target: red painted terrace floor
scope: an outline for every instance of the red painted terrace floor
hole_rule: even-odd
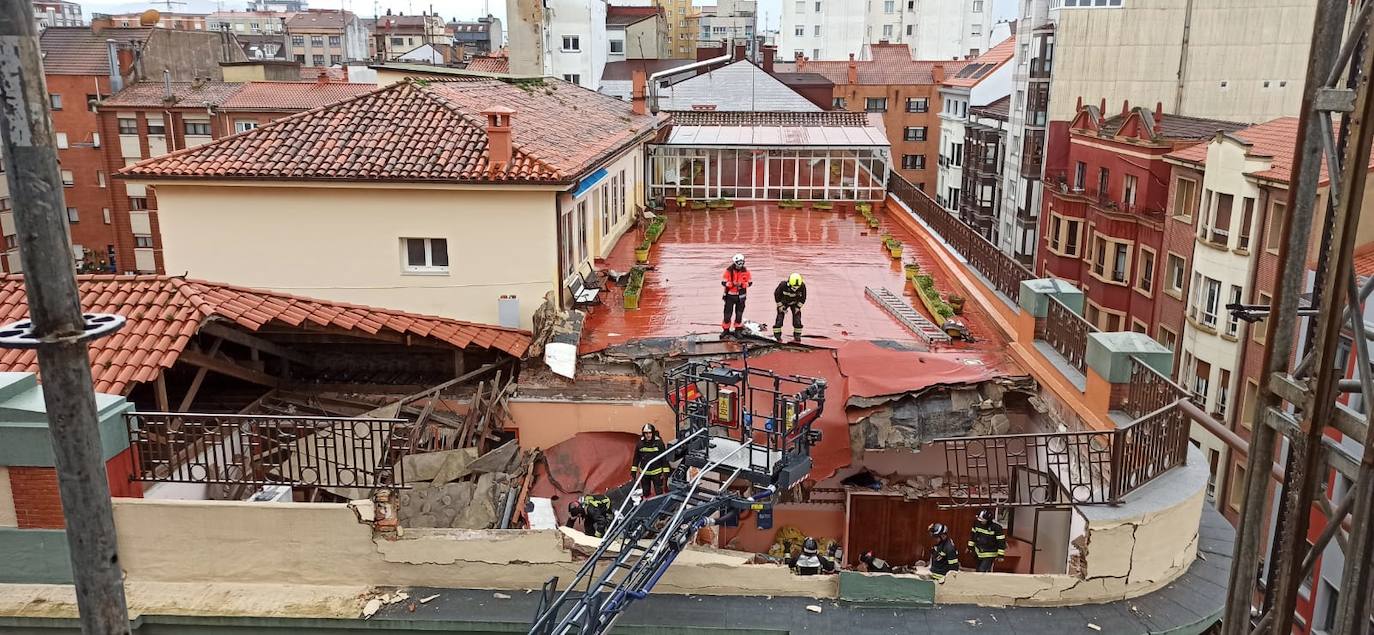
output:
[[[930,317],[903,277],[902,262],[916,262],[926,274],[934,276],[938,291],[968,294],[952,286],[953,277],[900,226],[889,222],[886,211],[877,211],[883,226],[871,230],[856,212],[779,209],[774,203],[745,203],[733,209],[669,212],[667,229],[653,248],[638,309],[624,310],[622,288],[611,284],[600,304],[592,309],[582,335],[581,353],[588,353],[641,338],[680,337],[696,333],[718,333],[722,315],[720,276],[734,253],[743,253],[754,280],[744,318],[771,325],[775,315],[772,289],[792,272],[801,273],[808,287],[808,300],[803,311],[807,345],[830,346],[852,340],[896,340],[919,344],[923,341],[865,295],[865,287],[886,287]],[[1006,344],[978,306],[970,301],[961,317],[978,340],[940,345],[939,350],[998,350]],[[602,266],[625,272],[633,265],[633,250],[641,238],[630,233],[621,239]],[[887,230],[904,243],[903,261],[892,259],[879,238]],[[783,331],[790,334],[790,318]]]

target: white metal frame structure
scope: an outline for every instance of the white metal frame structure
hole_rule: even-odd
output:
[[[714,147],[682,145],[650,145],[650,197],[657,199],[684,197],[691,199],[787,200],[810,201],[836,200],[877,201],[885,197],[890,158],[887,147],[836,148],[832,147],[746,146]]]

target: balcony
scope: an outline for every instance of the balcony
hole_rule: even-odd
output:
[[[1020,173],[1023,178],[1035,180],[1040,179],[1043,166],[1043,158],[1046,134],[1044,130],[1027,130],[1026,136],[1023,140],[1020,169]]]

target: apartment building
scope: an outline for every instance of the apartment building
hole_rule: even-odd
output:
[[[788,73],[819,75],[833,83],[833,109],[882,114],[891,149],[893,166],[905,179],[923,190],[935,187],[939,174],[937,162],[940,136],[940,86],[945,79],[958,74],[967,62],[918,60],[912,57],[910,46],[897,43],[878,43],[865,46],[862,57],[853,54],[846,62],[814,61],[799,57],[789,64],[776,64],[779,78]]]
[[[950,212],[964,217],[966,198],[975,219],[965,218],[965,222],[986,228],[995,225],[995,219],[987,217],[987,211],[996,204],[995,198],[1001,185],[984,178],[972,178],[975,170],[984,177],[995,170],[993,164],[1001,162],[1000,144],[980,143],[976,164],[966,178],[964,166],[976,160],[969,153],[972,149],[968,142],[970,110],[988,105],[1009,96],[1011,88],[1012,68],[1010,63],[1016,40],[1008,38],[964,66],[957,73],[947,76],[940,88],[939,169],[935,192],[937,201]]]
[[[461,46],[466,50],[480,55],[490,54],[501,49],[504,43],[504,38],[501,19],[488,15],[473,21],[451,21],[446,26],[447,30],[452,38],[452,44]]]
[[[1165,114],[1160,103],[1151,108],[1122,105],[1118,114],[1106,116],[1104,103],[1080,106],[1079,115],[1070,123],[1069,172],[1047,171],[1041,232],[1044,242],[1039,248],[1037,267],[1041,274],[1074,282],[1085,294],[1084,318],[1103,332],[1132,331],[1158,336],[1172,347],[1178,342],[1157,329],[1155,300],[1160,294],[1161,271],[1169,272],[1174,251],[1163,249],[1171,165],[1164,159],[1169,153],[1245,127],[1245,124]],[[1174,293],[1174,278],[1165,278],[1164,293]]]
[[[453,36],[448,27],[440,16],[426,13],[418,15],[392,15],[389,10],[387,15],[378,17],[374,20],[363,20],[364,28],[370,30],[371,34],[368,51],[370,58],[385,61],[394,61],[399,60],[408,53],[424,46],[449,47],[453,41]]]
[[[369,33],[362,20],[349,11],[329,10],[310,10],[292,14],[286,19],[287,41],[287,59],[295,61],[304,66],[319,67],[339,66],[346,62],[367,59]]]
[[[33,8],[39,31],[53,26],[72,27],[83,25],[82,8],[80,4],[66,0],[38,0],[33,3]]]
[[[849,54],[873,43],[886,42],[907,44],[918,59],[964,59],[988,50],[993,39],[994,28],[1014,16],[1010,0],[784,0],[778,47],[784,56],[793,57],[799,52],[813,60],[844,60]]]
[[[1015,37],[1017,44],[1013,57],[1013,83],[1009,113],[1007,147],[1002,174],[1001,201],[996,229],[1000,250],[1030,267],[1034,260],[1042,196],[1041,178],[1046,145],[1051,74],[1053,70],[1055,40],[1054,27],[1060,0],[1027,0],[1022,3]]]
[[[996,244],[998,238],[996,232],[1002,198],[1003,168],[1007,151],[1007,131],[1011,98],[1007,96],[985,106],[968,108],[968,119],[964,123],[964,151],[965,159],[962,175],[963,186],[960,193],[959,214],[961,220],[975,229],[986,239]]]
[[[208,30],[207,14],[160,12],[155,10],[151,12],[115,14],[107,16],[117,26],[123,28],[133,28],[141,26],[155,26],[162,29],[193,31],[203,31]],[[155,18],[152,24],[146,23]]]
[[[698,46],[715,46],[722,41],[731,43],[744,42],[748,48],[748,52],[752,59],[755,52],[755,36],[757,29],[757,0],[718,0],[716,4],[697,7],[699,14],[699,29]]]
[[[207,29],[214,31],[225,31],[232,32],[240,43],[246,56],[253,60],[287,60],[286,31],[286,15],[282,13],[259,11],[221,11],[210,14],[207,18]]]
[[[668,26],[671,45],[671,57],[683,59],[696,59],[698,43],[698,38],[700,31],[700,10],[693,5],[692,0],[652,0],[653,4],[663,9]]]
[[[607,7],[606,26],[608,45],[608,63],[645,59],[663,59],[671,57],[669,31],[663,8],[654,6],[620,6],[612,5]]]
[[[607,0],[508,0],[510,72],[519,75],[549,75],[597,91],[606,64],[610,58],[610,41],[607,30]],[[670,35],[677,32],[671,27],[676,14],[668,13]],[[694,41],[691,51],[695,54]]]

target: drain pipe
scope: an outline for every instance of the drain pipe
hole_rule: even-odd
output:
[[[693,70],[720,63],[729,62],[734,60],[732,49],[727,41],[722,43],[726,50],[724,55],[653,73],[648,78],[648,88],[650,112],[655,113],[659,112],[658,101],[658,80],[687,71]]]

